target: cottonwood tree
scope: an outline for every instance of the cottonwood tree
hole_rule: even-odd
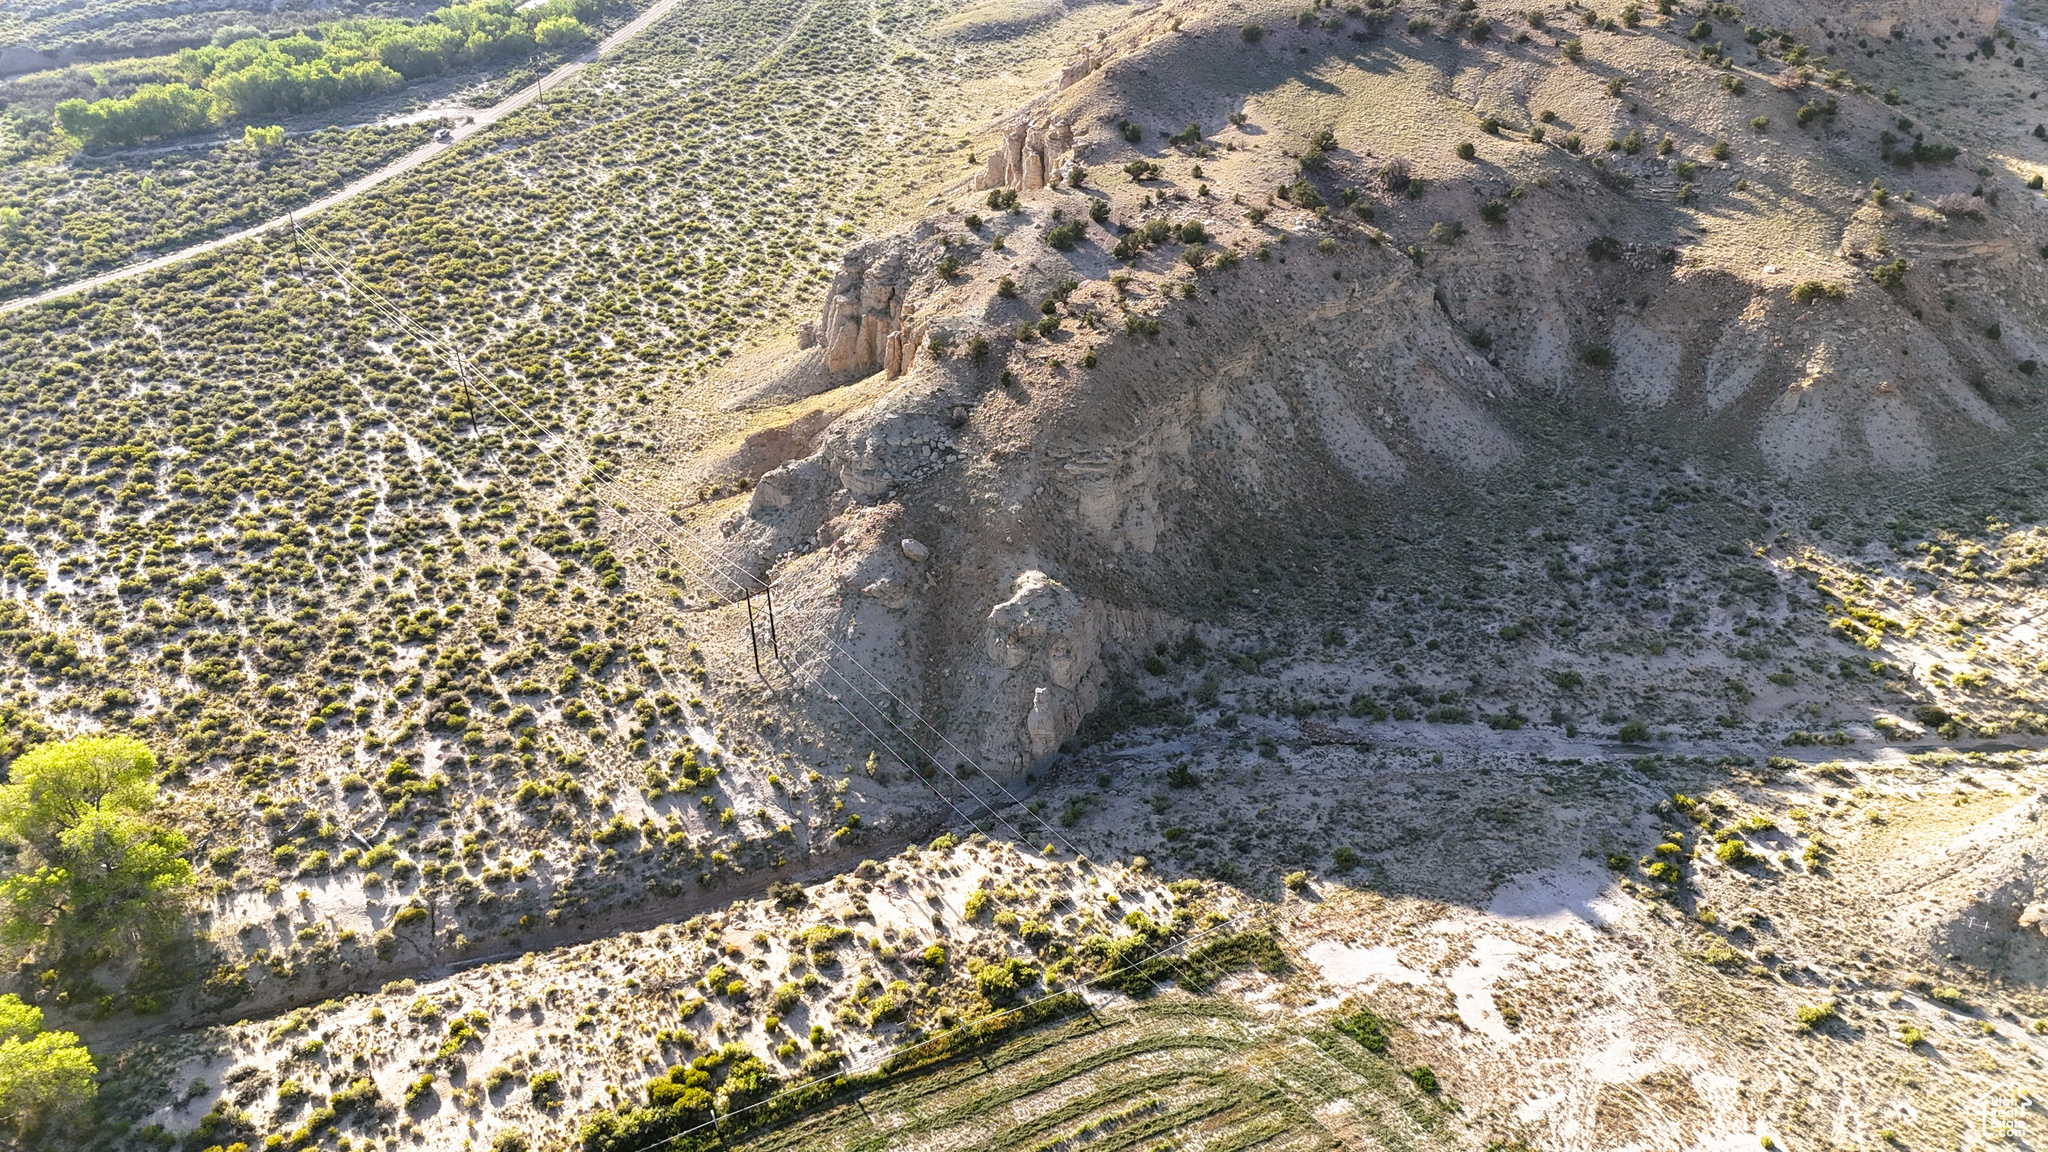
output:
[[[0,838],[15,849],[15,864],[0,880],[0,937],[10,943],[48,949],[59,957],[105,954],[119,946],[159,933],[179,915],[176,893],[192,879],[185,836],[147,818],[159,799],[154,781],[155,758],[146,745],[132,738],[87,736],[40,746],[15,759],[0,790]]]
[[[0,1123],[22,1141],[43,1130],[51,1120],[72,1113],[95,1095],[97,1068],[89,1052],[74,1033],[64,1031],[44,1032],[42,1011],[11,994],[0,996]]]

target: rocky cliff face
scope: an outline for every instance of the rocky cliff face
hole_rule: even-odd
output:
[[[1170,601],[1190,555],[1217,533],[1295,505],[1306,492],[1384,484],[1446,468],[1484,471],[1514,458],[1519,448],[1488,406],[1516,395],[1510,379],[1474,355],[1402,258],[1387,252],[1370,260],[1382,282],[1299,277],[1278,262],[1243,271],[1232,301],[1186,301],[1170,314],[1192,339],[1091,341],[1100,361],[1086,372],[1012,353],[1015,383],[1005,388],[1000,355],[980,363],[960,349],[977,333],[999,349],[1030,303],[996,297],[989,283],[921,281],[888,300],[918,300],[919,324],[946,335],[951,354],[915,356],[897,388],[873,406],[848,413],[824,432],[816,452],[765,473],[727,541],[787,587],[808,589],[804,628],[835,637],[799,674],[827,691],[865,673],[832,662],[850,658],[904,692],[983,768],[1013,776],[1044,760],[1074,734],[1110,685],[1112,656],[1185,629],[1149,605]],[[928,259],[902,248],[865,247],[850,254],[830,315],[834,334],[856,334],[861,301],[845,287]],[[1061,307],[1063,321],[1085,327],[1113,309],[1109,283],[1086,283]],[[1058,251],[1020,247],[1017,256],[1052,283],[1084,270]],[[1078,356],[1080,334],[1063,328],[1056,339]],[[920,560],[909,559],[904,538],[918,539]]]
[[[992,291],[997,266],[968,268],[956,282],[902,280],[941,247],[942,216],[919,228],[926,247],[874,245],[850,253],[830,315],[835,340],[903,374],[884,399],[836,419],[811,454],[764,474],[729,540],[789,587],[809,590],[809,627],[834,636],[990,772],[1020,774],[1056,751],[1104,696],[1118,656],[1180,631],[1165,606],[1213,575],[1197,559],[1234,532],[1301,531],[1385,495],[1450,484],[1483,486],[1532,449],[1515,423],[1529,404],[1682,423],[1680,437],[1719,452],[1734,444],[1784,475],[1830,469],[1924,472],[1960,443],[2006,426],[1999,407],[2028,402],[2022,375],[1952,361],[1941,338],[1902,321],[1903,307],[1881,291],[1822,306],[1799,305],[1720,276],[1678,275],[1667,264],[1607,265],[1607,296],[1631,301],[1619,312],[1588,303],[1577,285],[1596,270],[1586,258],[1502,290],[1497,264],[1480,255],[1425,271],[1383,245],[1245,263],[1194,296],[1161,293],[1144,307],[1162,326],[1158,338],[1102,331],[1121,306],[1107,280],[1085,280],[1087,256],[1031,244],[1032,224],[1050,224],[1050,205],[1028,205],[1001,268],[1028,269],[1034,283],[1082,282],[1056,310],[1063,324],[1052,340],[1017,341],[1019,323],[1039,314],[1030,284],[1013,300]],[[942,333],[951,351],[890,360],[864,333],[892,336],[911,328]],[[852,673],[821,648],[798,676],[828,690]],[[1916,366],[1880,363],[1866,334],[1890,326]],[[1573,352],[1597,341],[1621,363],[1601,369]],[[963,351],[976,334],[990,342],[985,362]],[[1496,334],[1490,350],[1474,347],[1473,331]],[[890,292],[857,293],[876,276]]]
[[[919,276],[930,273],[937,258],[923,249],[931,234],[927,229],[871,241],[849,251],[832,283],[821,318],[798,329],[801,348],[823,347],[826,370],[835,376],[856,377],[882,371],[891,379],[904,372],[915,357],[923,335],[911,291]]]
[[[994,747],[985,747],[984,756],[1001,755],[1016,733],[1015,705],[1030,700],[1022,719],[1024,757],[1032,762],[1049,755],[1077,730],[1082,719],[1096,706],[1104,678],[1100,658],[1106,623],[1103,603],[1088,600],[1038,570],[1026,570],[1013,579],[1011,596],[991,607],[982,627],[986,662],[981,689],[987,699],[1010,702],[1009,715],[996,715]]]
[[[1053,99],[1100,70],[1119,48],[1128,48],[1128,33],[1113,45],[1106,33],[1098,32],[1095,41],[1082,47],[1076,56],[1060,67],[1047,92],[1031,101],[998,129],[998,142],[968,186],[973,192],[1000,188],[1028,192],[1046,187],[1067,173],[1076,158],[1075,112],[1052,110]]]
[[[1004,188],[1027,192],[1046,187],[1070,160],[1074,144],[1073,127],[1071,120],[1046,115],[1017,121],[1004,132],[1000,144],[989,156],[982,171],[971,183],[975,191]]]

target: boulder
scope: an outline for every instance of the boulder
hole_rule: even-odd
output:
[[[907,607],[910,598],[908,588],[903,582],[892,577],[883,577],[868,584],[861,589],[862,593],[887,608],[899,611]]]
[[[984,626],[984,647],[1000,681],[995,698],[1000,709],[1007,702],[1021,712],[1022,742],[1030,760],[1042,760],[1073,734],[1098,697],[1100,674],[1098,666],[1104,631],[1104,610],[1100,604],[1088,601],[1043,572],[1031,569],[1015,577],[1010,598],[992,607]]]
[[[2035,929],[2048,936],[2048,903],[2036,903],[2024,908],[2017,921],[2021,927]]]

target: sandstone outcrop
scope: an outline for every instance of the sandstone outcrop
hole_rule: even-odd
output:
[[[1106,37],[1106,33],[1098,31],[1095,44],[1083,46],[1077,58],[1062,66],[1055,83],[1055,91],[1062,91],[1088,76],[1104,61],[1097,48]]]
[[[823,347],[826,371],[837,377],[864,376],[880,370],[891,380],[907,370],[915,358],[924,333],[911,296],[917,278],[930,270],[931,259],[924,246],[931,233],[922,227],[911,233],[872,241],[848,251],[833,282],[820,320],[803,325],[798,332],[800,348]]]
[[[1045,187],[1070,158],[1074,145],[1072,120],[1045,115],[1020,119],[1004,131],[1001,143],[989,156],[982,172],[977,175],[971,187],[976,191],[1005,188],[1026,192]]]

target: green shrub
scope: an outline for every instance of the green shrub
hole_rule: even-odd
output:
[[[1014,1001],[1039,980],[1040,974],[1037,968],[1017,957],[1008,957],[1002,961],[983,965],[975,974],[976,989],[990,1004],[1001,1005]]]
[[[359,1115],[375,1115],[387,1107],[375,1082],[367,1076],[357,1076],[344,1088],[333,1093],[329,1105],[338,1116]]]
[[[1810,1031],[1837,1017],[1837,1003],[1830,999],[1816,1004],[1802,1005],[1796,1008],[1793,1014],[1793,1019],[1798,1030],[1803,1032]]]
[[[1644,721],[1637,719],[1632,719],[1621,726],[1617,733],[1617,739],[1622,742],[1636,744],[1647,742],[1650,736],[1648,725]]]
[[[1336,1028],[1356,1041],[1367,1050],[1383,1056],[1389,1049],[1392,1035],[1392,1028],[1389,1022],[1370,1010],[1360,1010],[1332,1022]]]
[[[1045,232],[1045,239],[1049,246],[1061,251],[1071,250],[1080,241],[1085,231],[1084,226],[1077,220],[1070,220],[1057,225]]]
[[[1761,862],[1761,858],[1748,848],[1747,844],[1737,836],[1719,841],[1715,850],[1716,858],[1732,867],[1740,868],[1750,866]]]

